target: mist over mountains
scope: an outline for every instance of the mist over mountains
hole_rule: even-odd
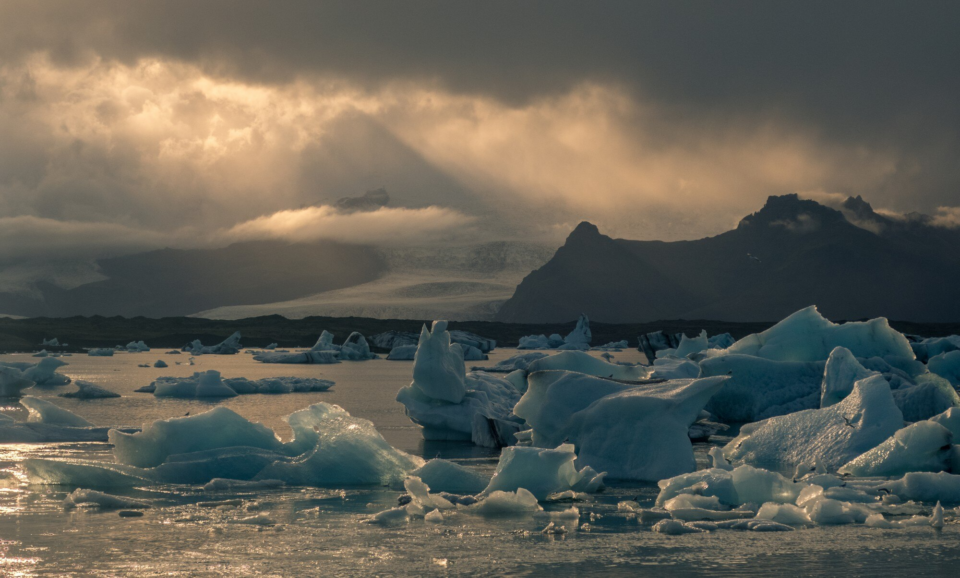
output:
[[[742,219],[737,228],[719,235],[690,242],[633,241],[606,237],[592,223],[581,223],[547,264],[528,275],[498,313],[497,320],[512,322],[554,322],[574,319],[582,312],[601,322],[641,322],[662,319],[700,319],[751,321],[778,319],[813,303],[830,319],[856,319],[881,316],[901,320],[943,322],[960,320],[960,229],[939,225],[930,217],[915,214],[890,216],[876,212],[862,198],[849,198],[836,208],[793,195],[771,196],[761,210]]]

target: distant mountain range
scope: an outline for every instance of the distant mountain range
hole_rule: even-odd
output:
[[[272,302],[358,285],[379,278],[387,268],[383,257],[370,247],[329,242],[295,244],[273,241],[242,242],[219,249],[165,249],[97,261],[99,272],[107,278],[67,289],[45,282],[37,283],[33,291],[0,293],[0,312],[13,315],[58,317],[78,315],[131,316],[157,317],[186,315],[214,307]]]
[[[875,212],[861,197],[849,198],[837,209],[791,195],[770,197],[761,210],[744,218],[734,230],[701,240],[672,242],[618,240],[602,235],[596,226],[586,222],[579,224],[550,261],[527,276],[497,314],[497,321],[532,323],[572,321],[582,312],[601,322],[644,322],[662,319],[706,319],[730,321],[774,321],[813,303],[830,319],[857,319],[877,316],[921,322],[960,322],[960,230],[936,226],[929,217],[913,214],[896,218]]]

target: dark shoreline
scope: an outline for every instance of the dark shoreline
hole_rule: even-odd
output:
[[[387,320],[353,317],[340,318],[312,317],[293,319],[273,315],[236,320],[214,320],[190,317],[144,318],[104,317],[34,318],[22,319],[0,318],[0,352],[39,350],[42,338],[55,338],[69,346],[57,350],[77,352],[89,347],[111,347],[125,344],[132,340],[143,340],[153,349],[179,348],[197,338],[205,344],[217,343],[236,331],[241,331],[244,347],[262,347],[275,342],[281,347],[302,347],[312,345],[323,330],[333,332],[338,343],[354,330],[368,336],[390,330],[418,332],[425,321],[409,320]],[[710,335],[727,332],[737,338],[769,328],[775,322],[732,322],[701,320],[668,320],[645,323],[612,324],[592,322],[593,345],[627,339],[631,348],[637,348],[639,334],[660,330],[673,333],[682,332],[692,336],[705,328]],[[574,328],[575,320],[564,323],[544,324],[525,324],[478,321],[451,322],[450,327],[475,333],[497,340],[499,346],[515,347],[520,337],[533,334],[567,334]],[[960,334],[960,323],[920,323],[894,321],[890,324],[900,332],[933,337]]]

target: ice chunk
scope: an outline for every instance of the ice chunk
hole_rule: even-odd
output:
[[[530,362],[527,368],[528,373],[549,370],[561,370],[614,379],[632,381],[647,379],[649,371],[647,367],[638,365],[625,365],[609,363],[582,351],[565,351]]]
[[[151,350],[141,339],[140,341],[132,341],[128,343],[125,347],[127,351],[132,353],[141,352],[147,352]]]
[[[890,327],[886,318],[877,318],[865,322],[833,323],[821,316],[815,306],[810,306],[787,317],[766,331],[745,337],[727,348],[726,353],[751,355],[779,361],[825,361],[836,346],[844,346],[857,357],[881,357],[889,355],[913,358],[914,354],[910,344],[904,336]]]
[[[489,483],[489,479],[476,471],[447,460],[437,458],[429,461],[421,467],[410,474],[416,476],[436,491],[458,494],[477,494],[484,490]]]
[[[828,407],[842,401],[852,390],[855,382],[877,374],[875,372],[868,370],[861,365],[849,350],[843,347],[836,347],[830,354],[825,367],[821,389],[820,408]]]
[[[382,511],[365,520],[365,523],[383,526],[394,526],[404,524],[409,521],[409,516],[405,507],[402,506]]]
[[[678,520],[669,519],[665,519],[656,523],[652,529],[655,532],[667,535],[679,535],[691,533],[703,533],[705,530],[692,525],[685,524],[685,523]]]
[[[953,435],[955,440],[960,440],[960,408],[950,408],[944,412],[931,418],[930,421],[938,424],[950,430]]]
[[[715,469],[731,471],[733,467],[726,459],[721,448],[714,446],[709,450],[708,454],[711,459],[711,467]]]
[[[157,360],[153,365],[153,367],[158,368],[164,368],[168,367],[168,364],[163,360]]]
[[[951,458],[953,454],[951,445],[953,436],[950,430],[937,423],[923,420],[898,431],[891,437],[876,447],[864,453],[840,468],[839,473],[863,477],[886,477],[901,476],[909,472],[936,472],[949,469]]]
[[[775,417],[743,427],[739,436],[724,447],[724,453],[730,460],[741,460],[749,464],[778,468],[819,461],[833,471],[861,454],[877,446],[903,426],[902,414],[895,404],[887,382],[879,375],[856,382],[849,396],[838,404],[822,409],[806,410],[788,415]]]
[[[701,368],[699,364],[690,360],[670,357],[659,358],[654,361],[653,370],[649,377],[656,379],[690,379],[700,377],[701,373]]]
[[[949,352],[940,354],[930,358],[927,365],[930,371],[948,380],[953,387],[960,386],[960,350],[955,350]]]
[[[692,354],[698,353],[709,348],[708,336],[706,330],[702,330],[700,334],[694,338],[689,338],[685,335],[682,336],[681,340],[676,349],[674,355],[680,358],[684,358]]]
[[[824,374],[824,362],[780,361],[747,355],[730,354],[705,359],[699,364],[701,377],[720,376],[731,376],[724,386],[707,404],[706,409],[723,422],[751,422],[771,417],[819,407],[821,382]]]
[[[523,488],[519,488],[515,492],[497,491],[492,492],[475,504],[462,508],[467,512],[487,517],[504,517],[528,515],[542,510],[536,497],[530,492]]]
[[[69,364],[60,359],[48,357],[40,360],[38,363],[32,365],[28,364],[25,368],[21,368],[23,372],[23,377],[32,381],[37,385],[46,386],[58,386],[70,383],[70,378],[57,372],[58,369]],[[15,364],[7,363],[1,365],[13,366]]]
[[[801,526],[812,525],[813,523],[806,511],[798,506],[791,504],[781,504],[769,502],[764,504],[757,513],[756,518],[761,519],[765,519],[792,526]]]
[[[428,512],[438,510],[445,510],[454,508],[453,504],[441,496],[434,494],[430,494],[430,487],[419,478],[411,476],[404,480],[404,487],[412,500],[405,506],[409,514],[415,516],[423,516]]]
[[[592,338],[588,317],[584,314],[581,314],[573,331],[564,338],[564,345],[571,348],[584,349],[588,349]]]
[[[617,382],[571,372],[546,371],[529,374],[529,388],[513,411],[533,428],[532,442],[538,447],[551,447],[568,441],[577,447],[580,463],[608,473],[611,478],[655,481],[693,470],[695,466],[688,430],[709,398],[719,390],[726,378],[720,377],[696,380],[681,380],[636,385]]]
[[[423,326],[414,364],[412,388],[417,392],[428,398],[456,404],[462,401],[466,392],[465,377],[462,349],[460,345],[451,343],[446,321],[434,321],[432,331]]]
[[[333,364],[340,363],[338,351],[309,351],[289,353],[290,352],[264,352],[253,355],[253,359],[263,363],[288,364]]]
[[[483,371],[503,373],[509,373],[520,370],[526,371],[531,363],[543,358],[547,357],[547,354],[540,352],[531,352],[529,353],[521,353],[500,361],[493,366],[483,367],[473,367],[472,371]]]
[[[217,407],[208,412],[191,416],[161,420],[145,425],[140,433],[127,434],[114,430],[110,432],[109,439],[114,446],[114,455],[118,463],[145,468],[161,465],[170,455],[215,449],[242,446],[280,452],[284,446],[272,430],[258,423],[252,423],[226,407]]]
[[[910,344],[918,360],[925,363],[931,358],[947,352],[960,350],[960,336],[954,335],[946,337],[929,338]]]
[[[627,340],[623,340],[615,342],[609,342],[605,344],[591,348],[592,350],[607,351],[619,351],[628,348],[629,344]]]
[[[184,346],[183,351],[188,352],[194,355],[209,354],[237,354],[242,348],[240,341],[241,335],[238,330],[222,342],[212,346],[203,346],[200,340],[196,340]]]
[[[245,378],[222,378],[219,372],[212,370],[204,372],[196,372],[190,377],[160,377],[149,385],[137,390],[138,392],[151,393],[159,397],[200,398],[219,397],[232,397],[245,394],[280,394],[284,393],[325,391],[335,384],[331,381],[314,378],[284,377],[265,378],[258,380],[249,380]]]
[[[596,491],[602,484],[603,474],[597,474],[590,466],[577,471],[574,465],[576,458],[573,445],[564,444],[554,449],[544,449],[529,447],[509,447],[503,449],[497,468],[483,494],[488,495],[496,491],[512,491],[524,487],[541,501],[553,493],[570,490],[583,491]]]
[[[327,330],[323,330],[317,341],[311,349],[311,351],[338,351],[339,348],[333,344],[334,335]]]
[[[94,490],[78,488],[66,497],[64,501],[64,507],[68,509],[88,505],[93,505],[101,509],[138,509],[151,508],[150,504],[144,501],[108,494]]]
[[[11,397],[20,397],[21,391],[33,386],[34,382],[23,375],[22,371],[14,367],[0,366],[0,397],[4,398]]]
[[[324,487],[338,487],[375,484],[388,485],[399,482],[408,476],[410,472],[424,465],[424,460],[393,448],[383,438],[370,421],[352,416],[338,406],[320,403],[290,415],[287,419],[295,433],[295,439],[289,449],[301,449],[311,438],[317,440],[311,450],[290,461],[276,461],[263,469],[255,478],[280,480],[288,484]]]
[[[364,336],[357,332],[353,332],[348,337],[340,348],[339,359],[343,361],[361,361],[365,360],[376,359],[377,355],[372,353],[368,344]]]
[[[398,345],[391,350],[386,359],[389,360],[393,360],[410,361],[414,360],[418,346],[416,345]]]
[[[900,479],[881,484],[879,488],[886,490],[904,500],[913,500],[931,502],[960,503],[960,475],[943,472],[935,473],[923,472],[907,473]]]
[[[662,330],[639,336],[639,350],[644,353],[648,360],[648,363],[653,364],[657,356],[658,351],[677,348],[683,335],[682,333],[674,334],[665,334]]]
[[[86,399],[95,399],[120,397],[120,395],[114,392],[108,390],[90,382],[82,380],[78,380],[73,383],[80,389],[76,392],[64,393],[59,394],[60,397]]]
[[[28,396],[21,399],[20,403],[29,411],[28,422],[67,427],[93,427],[93,424],[67,410],[61,408],[45,400],[34,397]]]

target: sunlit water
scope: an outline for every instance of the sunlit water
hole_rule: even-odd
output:
[[[381,528],[360,523],[369,515],[396,505],[400,492],[395,489],[338,489],[288,488],[250,492],[210,493],[197,487],[158,486],[117,493],[148,500],[154,505],[138,518],[121,518],[116,511],[65,510],[62,501],[72,488],[28,486],[20,462],[27,457],[112,459],[108,444],[0,445],[0,576],[63,575],[90,576],[197,576],[464,575],[800,575],[954,575],[960,563],[960,528],[951,514],[943,531],[926,528],[879,530],[856,526],[805,529],[784,533],[720,532],[678,536],[661,536],[616,510],[617,501],[635,498],[651,506],[658,489],[653,485],[614,486],[578,507],[590,531],[580,531],[567,522],[568,534],[559,537],[540,534],[549,521],[548,515],[494,520],[463,514],[448,515],[442,525],[426,525],[422,520],[397,528]],[[196,357],[194,366],[183,365],[189,356],[154,352],[105,358],[76,355],[64,358],[70,365],[60,370],[73,378],[89,380],[123,395],[119,399],[79,400],[56,397],[75,387],[35,388],[25,393],[47,398],[98,425],[138,425],[158,419],[199,413],[218,403],[192,400],[163,399],[133,391],[161,375],[188,375],[195,371],[217,369],[226,377],[312,376],[335,380],[336,386],[328,392],[278,395],[246,395],[217,402],[273,428],[287,440],[292,434],[281,417],[319,401],[339,404],[354,415],[371,420],[391,445],[426,458],[441,456],[490,473],[496,464],[497,452],[458,443],[425,443],[394,399],[397,390],[410,381],[412,363],[380,360],[332,365],[265,365],[254,362],[249,354]],[[163,358],[171,366],[163,369],[137,367]],[[617,360],[638,361],[638,351],[616,353]],[[498,349],[487,363],[493,363],[516,352]],[[0,360],[32,361],[26,355],[3,355]],[[16,403],[2,405],[5,414],[23,411]],[[704,464],[707,444],[696,447],[699,461]],[[267,524],[251,524],[247,519],[260,516]],[[568,505],[545,506],[548,512]]]

